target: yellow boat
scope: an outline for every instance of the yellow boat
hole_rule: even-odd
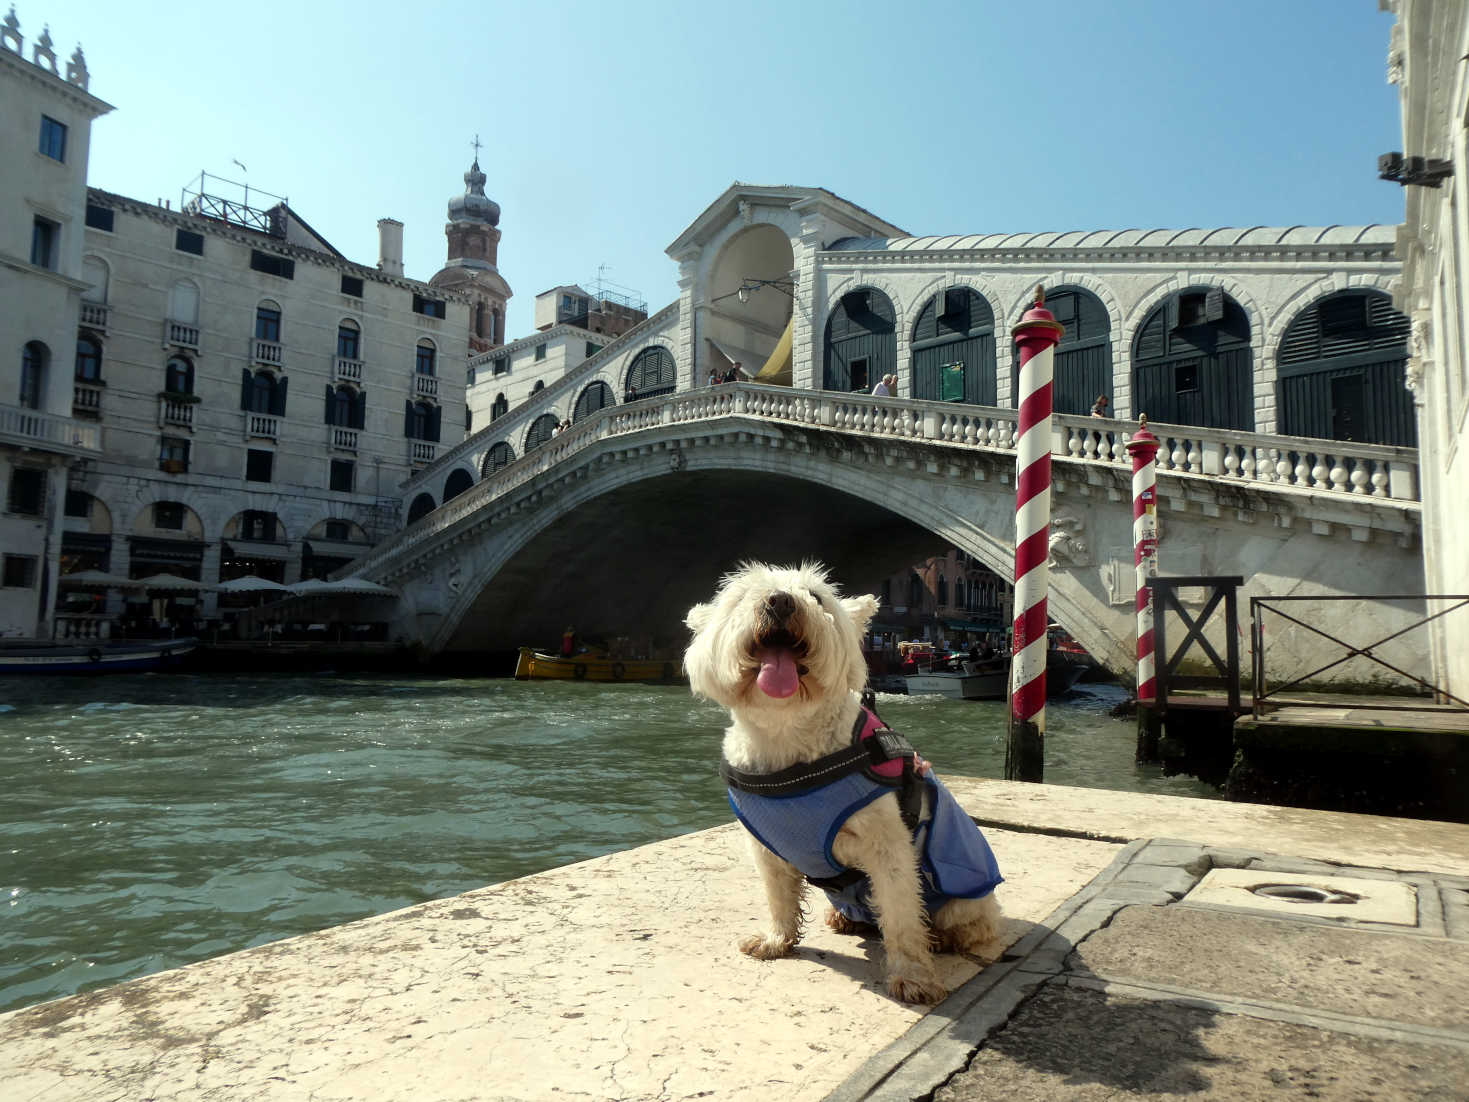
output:
[[[536,679],[563,679],[605,682],[631,681],[636,682],[671,682],[683,680],[679,662],[641,659],[615,659],[604,653],[587,653],[566,657],[539,652],[529,647],[520,647],[514,677],[519,680]]]

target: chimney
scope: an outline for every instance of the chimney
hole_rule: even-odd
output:
[[[380,258],[377,266],[384,274],[401,277],[403,273],[403,223],[390,218],[383,218],[378,221],[380,248]]]

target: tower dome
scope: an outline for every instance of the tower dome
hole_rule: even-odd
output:
[[[451,222],[474,222],[497,226],[500,215],[500,206],[484,194],[484,185],[487,177],[480,169],[476,158],[470,170],[464,174],[466,189],[463,195],[451,199],[448,204],[448,217]]]

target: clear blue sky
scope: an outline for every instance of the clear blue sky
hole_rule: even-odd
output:
[[[105,0],[17,0],[28,45],[47,21],[61,57],[83,43],[95,93],[117,109],[95,125],[89,182],[140,199],[172,198],[202,169],[239,179],[243,161],[251,185],[279,194],[350,259],[376,263],[378,217],[404,221],[407,274],[425,280],[443,265],[445,202],[461,190],[478,131],[488,194],[502,205],[500,269],[515,290],[508,319],[512,337],[530,332],[534,294],[563,282],[590,282],[604,263],[607,278],[640,290],[655,310],[677,296],[675,267],[662,251],[730,182],[824,186],[913,233],[1400,222],[1402,190],[1375,178],[1376,155],[1401,147],[1396,90],[1384,81],[1390,17],[1372,0],[1117,0],[842,2],[676,2],[672,0],[387,3],[380,0],[175,4]]]

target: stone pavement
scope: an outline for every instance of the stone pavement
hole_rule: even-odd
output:
[[[936,1102],[1161,1099],[1185,1095],[1231,1100],[1466,1099],[1469,1088],[1469,879],[1459,876],[1404,874],[1169,841],[1130,844],[1099,878],[899,1040],[877,1054],[829,1096],[835,1102],[930,1099]]]
[[[949,784],[966,809],[983,822],[1002,865],[1010,951],[987,969],[958,956],[940,958],[952,997],[931,1012],[891,1001],[882,990],[881,943],[833,934],[817,921],[793,957],[764,963],[739,955],[732,943],[758,924],[764,906],[737,827],[716,828],[0,1016],[0,1097],[11,1100],[552,1099],[1076,1099],[1211,1094],[1216,1098],[1469,1098],[1469,985],[1469,826],[955,778]],[[1249,890],[1264,883],[1290,898],[1268,899]]]

